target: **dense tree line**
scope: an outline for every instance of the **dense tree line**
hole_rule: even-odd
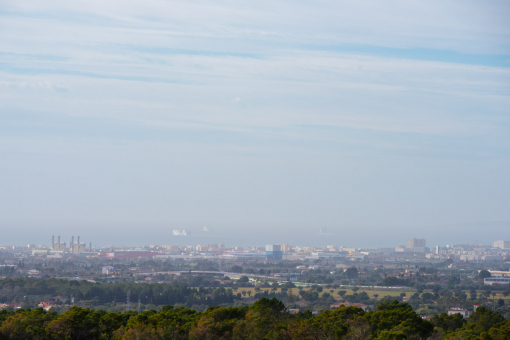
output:
[[[224,304],[232,304],[235,298],[242,298],[231,291],[222,287],[201,287],[195,288],[180,284],[146,284],[126,283],[108,284],[92,283],[84,280],[80,281],[57,279],[5,279],[0,281],[0,303],[10,302],[14,299],[19,299],[25,296],[60,296],[64,299],[63,303],[69,303],[72,296],[76,304],[80,301],[87,301],[94,305],[101,305],[106,303],[126,301],[128,292],[134,298],[140,297],[142,304],[166,305],[185,304],[189,306],[198,305],[214,306]]]
[[[46,313],[41,309],[32,310],[0,311],[0,339],[35,339],[39,340],[68,339],[116,339],[120,340],[137,339],[191,339],[276,339],[377,339],[381,340],[430,339],[473,339],[496,340],[510,339],[510,322],[497,313],[481,307],[466,320],[459,315],[448,316],[444,313],[428,321],[424,320],[412,310],[409,304],[393,301],[381,304],[375,311],[367,312],[355,307],[342,307],[333,311],[328,310],[314,316],[310,311],[294,314],[287,313],[285,305],[277,299],[262,298],[250,307],[211,307],[202,313],[183,307],[164,306],[160,312],[153,310],[138,314],[135,312],[111,313],[75,307],[60,316],[53,312]]]

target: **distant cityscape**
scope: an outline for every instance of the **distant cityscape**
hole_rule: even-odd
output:
[[[196,258],[230,260],[238,261],[246,259],[269,260],[273,261],[286,260],[325,260],[344,259],[352,261],[363,260],[370,260],[370,262],[403,260],[408,259],[423,260],[440,260],[449,259],[463,261],[469,261],[502,262],[507,260],[510,255],[510,241],[494,241],[493,245],[473,244],[452,244],[445,247],[435,246],[431,249],[426,244],[426,240],[422,238],[407,239],[407,244],[398,246],[394,248],[386,247],[359,248],[330,245],[325,247],[297,246],[282,244],[253,247],[244,247],[240,246],[228,247],[221,243],[216,243],[180,246],[176,245],[153,245],[137,247],[116,246],[114,245],[98,248],[91,243],[82,243],[79,236],[75,239],[71,237],[69,245],[65,242],[61,242],[61,236],[52,236],[50,245],[37,245],[31,244],[25,247],[6,245],[0,246],[0,250],[51,259],[67,258],[73,256],[120,258],[134,258],[151,257],[163,259],[182,258]],[[188,232],[175,230],[172,234],[185,236]]]
[[[15,278],[20,286],[16,289],[0,290],[0,309],[33,308],[40,307],[61,313],[76,305],[116,311],[135,309],[130,301],[131,293],[138,297],[137,307],[158,309],[165,304],[175,304],[201,310],[218,303],[235,306],[249,305],[260,297],[275,297],[283,301],[289,309],[294,311],[336,309],[343,305],[372,310],[380,303],[394,299],[410,303],[415,311],[427,319],[442,312],[459,313],[467,318],[479,305],[499,311],[503,315],[510,316],[510,241],[496,241],[492,244],[457,244],[428,247],[425,238],[408,238],[406,244],[395,247],[360,248],[332,245],[321,247],[274,244],[252,247],[228,247],[221,243],[214,243],[182,246],[176,245],[150,245],[138,247],[111,246],[98,248],[90,241],[84,243],[80,236],[71,236],[68,244],[60,235],[48,237],[50,244],[24,246],[6,245],[0,246],[0,285],[9,285]],[[190,287],[189,297],[171,293],[164,298],[149,298],[145,291],[173,291],[176,287]],[[192,294],[212,294],[223,290],[229,297],[222,300],[194,299]],[[27,288],[39,280],[56,286],[45,290]],[[88,285],[96,285],[95,296],[90,296]],[[110,285],[120,285],[116,293],[111,293]]]
[[[21,259],[69,260],[76,257],[94,259],[137,259],[150,258],[156,260],[193,260],[230,261],[234,262],[245,261],[271,262],[280,261],[341,261],[354,264],[380,264],[407,261],[431,263],[450,260],[457,262],[482,263],[498,265],[510,261],[510,241],[495,241],[492,245],[472,244],[463,244],[449,245],[445,247],[435,246],[431,249],[427,247],[426,240],[422,238],[407,239],[407,245],[401,245],[394,248],[385,247],[365,248],[344,247],[332,245],[326,247],[300,246],[295,246],[287,244],[280,244],[252,247],[227,247],[223,244],[214,243],[184,246],[172,245],[153,245],[138,247],[111,246],[98,248],[92,246],[92,242],[82,243],[79,235],[76,239],[72,236],[69,244],[62,242],[61,236],[51,236],[51,245],[6,246],[0,246],[0,250],[15,255]],[[496,281],[492,277],[486,284],[500,283],[505,284],[508,280]],[[492,271],[493,276],[510,277],[497,271]],[[291,279],[296,282],[301,273],[296,273]],[[173,234],[186,235],[186,230],[181,232],[175,230]],[[30,276],[40,274],[36,271],[31,271]]]

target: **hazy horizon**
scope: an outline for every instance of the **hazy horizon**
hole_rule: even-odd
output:
[[[188,241],[170,236],[175,228],[197,232],[204,226],[212,226],[223,243],[278,242],[304,245],[397,246],[414,237],[425,237],[429,246],[457,243],[490,243],[510,236],[510,3],[465,1],[414,3],[403,1],[321,1],[312,3],[299,1],[220,2],[147,0],[67,2],[62,0],[0,2],[0,227],[3,232],[2,244],[49,243],[51,235],[80,236],[88,244],[169,244]],[[317,232],[321,226],[332,234],[324,240]]]
[[[505,239],[510,227],[510,221],[493,222],[451,225],[426,226],[410,229],[403,226],[363,226],[317,227],[305,225],[295,225],[290,230],[281,226],[259,226],[260,228],[243,226],[235,230],[228,226],[216,226],[209,232],[204,232],[201,226],[173,227],[157,225],[118,225],[113,228],[100,228],[105,226],[84,225],[66,226],[59,227],[47,225],[36,231],[32,230],[33,225],[15,225],[19,233],[11,237],[4,237],[3,240],[9,240],[8,244],[23,246],[27,244],[44,245],[50,246],[52,236],[61,238],[61,242],[69,243],[73,235],[75,243],[79,235],[88,248],[90,241],[93,247],[105,247],[109,245],[137,247],[152,245],[163,245],[196,246],[200,244],[223,243],[228,247],[239,246],[249,247],[283,243],[298,246],[324,247],[328,245],[333,245],[347,247],[396,247],[400,245],[406,245],[407,238],[425,238],[427,242],[427,247],[432,248],[437,245],[442,246],[457,244],[477,244],[492,245],[494,241]],[[188,236],[173,236],[173,230],[183,230],[187,231]],[[496,237],[485,232],[487,228],[491,229]],[[30,230],[30,236],[22,235]],[[48,234],[47,230],[55,230]],[[376,229],[376,233],[369,232]]]

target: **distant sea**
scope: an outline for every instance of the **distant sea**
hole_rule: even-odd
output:
[[[175,228],[181,231],[186,228],[152,226],[101,226],[89,225],[83,226],[22,224],[0,222],[3,234],[0,240],[0,245],[51,245],[51,235],[61,236],[61,241],[69,243],[72,236],[81,236],[81,242],[100,247],[111,245],[122,246],[167,245],[195,245],[212,243],[223,244],[229,247],[238,246],[261,246],[284,243],[296,246],[306,245],[320,247],[331,245],[350,247],[395,247],[406,244],[407,238],[425,238],[428,247],[443,246],[450,244],[491,244],[497,240],[510,240],[510,221],[492,222],[423,226],[396,227],[392,226],[355,226],[322,228],[322,234],[319,227],[300,227],[286,228],[280,227],[216,228],[211,232],[204,232],[201,227],[187,228],[188,236],[174,236],[172,232]]]

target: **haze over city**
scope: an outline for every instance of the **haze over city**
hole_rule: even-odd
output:
[[[218,1],[21,1],[0,1],[0,221],[3,244],[48,244],[50,235],[78,235],[101,246],[124,245],[224,243],[230,246],[251,246],[282,243],[317,246],[396,247],[408,238],[425,237],[430,246],[456,243],[483,244],[510,239],[510,6],[508,2],[452,1],[409,2],[405,1],[268,1],[246,2]],[[174,237],[172,230],[187,230],[191,235]],[[204,225],[215,229],[213,234],[201,235]]]
[[[217,1],[191,0],[0,0],[0,339],[175,340],[304,340],[399,340],[510,340],[510,1],[299,0]]]

